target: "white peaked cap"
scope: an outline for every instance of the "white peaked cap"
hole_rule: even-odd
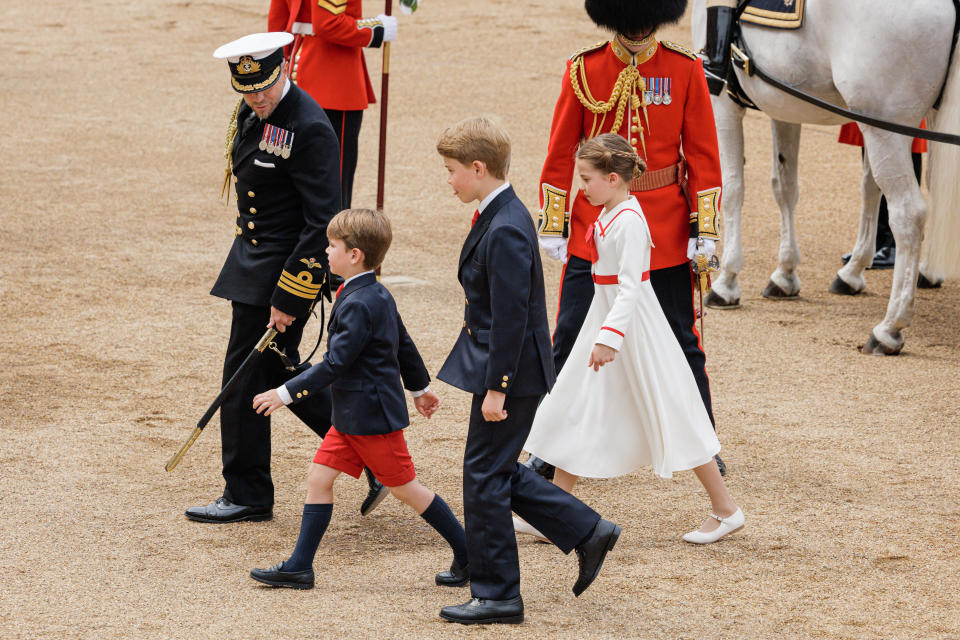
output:
[[[242,56],[249,56],[257,60],[267,57],[278,49],[291,43],[295,37],[291,34],[286,32],[266,32],[247,35],[221,46],[213,53],[213,57],[220,59],[226,59],[232,63],[237,63]]]

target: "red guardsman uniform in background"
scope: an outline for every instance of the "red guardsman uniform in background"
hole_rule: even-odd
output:
[[[541,174],[539,230],[542,249],[553,258],[565,260],[554,341],[554,359],[557,372],[562,368],[583,322],[593,296],[591,265],[585,239],[590,224],[599,216],[600,207],[591,206],[581,191],[571,203],[576,152],[582,141],[610,131],[626,138],[648,165],[645,174],[631,184],[631,192],[640,203],[652,234],[651,282],[665,314],[687,358],[711,421],[713,414],[704,355],[695,323],[694,278],[689,261],[699,252],[712,256],[718,236],[718,215],[722,182],[715,121],[701,62],[692,51],[673,43],[656,41],[653,30],[682,16],[686,3],[607,3],[587,0],[587,11],[598,25],[618,32],[614,38],[579,51],[568,60],[555,110],[545,163]],[[622,34],[634,32],[636,24],[651,26],[648,35],[636,41]],[[538,470],[543,461],[532,460],[529,465]]]
[[[397,18],[383,15],[368,19],[362,18],[362,0],[271,0],[268,21],[269,31],[286,31],[304,36],[295,68],[294,81],[317,101],[327,114],[339,139],[341,147],[341,190],[344,209],[351,206],[353,181],[357,160],[358,140],[363,111],[376,100],[362,51],[363,47],[379,47],[397,36]]]

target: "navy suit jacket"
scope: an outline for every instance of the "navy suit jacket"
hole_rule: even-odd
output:
[[[531,215],[509,186],[494,198],[481,214],[467,236],[460,256],[458,277],[466,296],[463,330],[438,375],[440,380],[474,394],[485,394],[487,390],[497,390],[513,396],[533,396],[545,394],[556,381],[545,301],[543,274],[536,232]]]
[[[420,391],[428,386],[430,378],[421,356],[402,323],[392,296],[376,279],[375,274],[364,274],[347,283],[333,305],[329,322],[327,350],[322,361],[289,381],[285,385],[295,403],[305,401],[328,385],[331,389],[334,425],[339,432],[352,435],[373,435],[389,433],[410,426],[403,386],[412,391]]]

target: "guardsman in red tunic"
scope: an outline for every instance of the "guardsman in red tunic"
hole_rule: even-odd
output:
[[[651,282],[666,316],[690,364],[711,421],[713,416],[704,355],[695,325],[694,280],[690,262],[699,252],[711,257],[718,237],[718,213],[722,180],[714,116],[701,62],[693,52],[674,43],[657,41],[656,28],[679,20],[686,7],[686,0],[648,1],[586,0],[586,10],[595,23],[616,33],[612,39],[578,51],[568,60],[554,114],[546,158],[540,180],[539,234],[541,246],[549,256],[565,262],[554,342],[555,368],[561,370],[584,320],[593,295],[591,268],[585,237],[601,209],[590,204],[581,192],[573,199],[574,156],[581,142],[603,133],[616,132],[628,140],[647,164],[647,172],[631,184],[631,192],[641,204],[652,234]],[[544,474],[553,472],[534,458],[527,464]]]
[[[353,180],[357,162],[358,139],[363,112],[376,99],[366,66],[363,51],[364,47],[380,47],[382,43],[392,41],[397,36],[397,18],[383,14],[365,20],[362,15],[362,0],[271,0],[267,27],[271,31],[286,31],[304,37],[295,68],[294,81],[315,99],[327,114],[340,141],[342,208],[351,208]]]

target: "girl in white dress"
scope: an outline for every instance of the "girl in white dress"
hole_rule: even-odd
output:
[[[524,449],[556,467],[555,484],[570,492],[579,477],[608,478],[626,474],[649,464],[659,477],[670,478],[675,471],[692,469],[710,496],[712,511],[700,528],[683,536],[684,541],[699,544],[711,543],[743,527],[745,517],[728,494],[714,458],[721,449],[686,359],[662,311],[649,279],[651,236],[638,201],[629,193],[630,180],[641,175],[644,165],[628,142],[617,134],[605,134],[584,143],[577,152],[577,169],[588,201],[603,208],[587,240],[596,250],[592,272],[596,288],[591,306],[568,359],[553,388],[540,406]],[[539,534],[528,524],[515,518],[517,532]]]

